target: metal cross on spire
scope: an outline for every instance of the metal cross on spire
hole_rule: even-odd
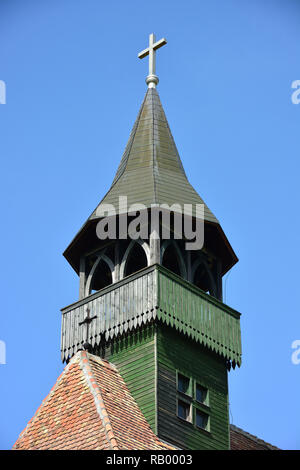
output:
[[[149,47],[138,54],[138,57],[141,59],[149,55],[149,74],[146,79],[146,82],[149,88],[155,88],[159,81],[158,77],[156,75],[156,50],[168,43],[165,38],[160,39],[159,41],[155,42],[156,39],[153,33],[149,35]]]

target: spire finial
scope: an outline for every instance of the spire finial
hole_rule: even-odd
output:
[[[156,60],[155,53],[156,55],[156,50],[166,44],[167,42],[165,38],[160,39],[159,41],[155,42],[155,36],[153,33],[149,35],[149,47],[138,54],[138,57],[141,59],[149,55],[149,74],[146,79],[146,82],[149,88],[155,88],[159,81],[159,80],[155,73],[156,71]]]

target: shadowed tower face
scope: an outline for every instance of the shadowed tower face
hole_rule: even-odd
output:
[[[68,361],[79,350],[84,348],[112,362],[117,366],[137,403],[155,433],[162,439],[183,449],[229,449],[228,391],[227,376],[229,367],[241,364],[240,314],[222,302],[222,277],[238,260],[217,219],[188,181],[155,86],[159,83],[155,68],[155,53],[166,42],[165,38],[156,42],[154,35],[150,35],[149,47],[139,54],[140,58],[149,57],[149,74],[146,79],[148,88],[112,184],[109,190],[63,254],[79,276],[79,300],[62,310],[61,356],[63,361]],[[204,236],[203,244],[198,248],[187,244],[191,239],[185,230],[178,231],[178,221],[184,226],[189,223],[195,238],[198,225],[202,224]],[[114,226],[114,237],[98,235],[107,226]],[[189,210],[188,216],[179,211],[186,206]]]

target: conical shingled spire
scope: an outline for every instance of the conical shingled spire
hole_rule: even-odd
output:
[[[83,253],[97,245],[96,226],[99,219],[103,218],[103,204],[113,205],[113,212],[104,210],[106,215],[120,214],[128,211],[133,204],[143,204],[147,208],[151,208],[152,204],[157,205],[166,204],[170,206],[178,203],[183,211],[185,204],[192,204],[193,210],[193,215],[196,215],[196,204],[204,204],[205,236],[205,243],[222,260],[222,276],[237,262],[237,258],[222,229],[220,223],[188,181],[156,89],[148,88],[143,102],[134,125],[115,177],[109,190],[66,249],[64,255],[78,274],[79,272],[80,258]],[[127,206],[120,207],[120,196],[127,196]]]
[[[127,196],[128,207],[135,203],[140,203],[150,208],[152,204],[180,204],[183,210],[183,204],[204,204],[204,219],[210,222],[217,223],[219,222],[188,181],[157,92],[155,88],[149,88],[146,94],[116,174],[110,189],[103,199],[100,204],[112,204],[117,211],[119,204],[119,196]],[[97,218],[98,206],[89,219]]]

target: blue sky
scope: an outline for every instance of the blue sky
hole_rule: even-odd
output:
[[[6,105],[0,105],[1,207],[1,293],[0,340],[6,341],[7,365],[0,365],[0,449],[10,448],[55,382],[63,367],[60,361],[60,309],[78,299],[78,278],[61,254],[110,186],[146,89],[147,60],[139,61],[136,54],[147,46],[149,32],[168,39],[168,44],[158,52],[157,70],[160,80],[158,91],[189,180],[218,218],[240,261],[226,279],[226,303],[242,312],[243,366],[229,373],[231,422],[283,449],[300,449],[299,391],[300,365],[291,364],[292,342],[300,338],[299,305],[299,140],[300,106],[291,102],[291,83],[300,78],[300,3],[296,0],[187,0],[141,1],[53,0],[0,0],[0,79],[5,81],[7,89]]]

